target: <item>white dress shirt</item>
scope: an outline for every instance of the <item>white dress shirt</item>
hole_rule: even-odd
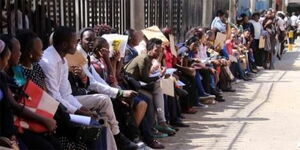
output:
[[[290,20],[291,20],[291,26],[297,26],[298,17],[294,15],[293,15]]]
[[[277,24],[279,28],[281,31],[285,31],[285,22],[282,18],[278,17],[278,19]]]
[[[226,33],[226,26],[222,21],[220,18],[221,17],[215,17],[215,18],[212,23],[211,25],[211,29],[215,28],[219,30],[219,31],[224,33],[225,31]]]
[[[69,113],[75,113],[78,109],[82,107],[82,103],[81,105],[76,98],[72,95],[72,91],[69,80],[68,79],[68,74],[69,72],[67,60],[64,58],[62,59],[55,48],[52,45],[45,50],[43,55],[42,58],[39,63],[42,69],[46,76],[45,83],[46,81],[46,86],[50,95],[58,101],[64,105]]]
[[[88,66],[88,64],[85,64],[82,69],[83,69],[84,73],[88,76],[89,80],[90,83],[88,88],[89,90],[98,92],[99,94],[103,94],[107,95],[112,98],[116,98],[116,97],[118,93],[119,89],[115,88],[112,87],[107,84],[100,76],[96,71],[93,65]],[[78,44],[77,49],[86,59],[88,55],[87,54],[83,49],[81,45],[79,45]]]
[[[255,20],[251,20],[248,22],[252,23],[252,24],[254,28],[254,39],[260,39],[261,33],[263,29],[262,24],[258,21],[257,23]]]

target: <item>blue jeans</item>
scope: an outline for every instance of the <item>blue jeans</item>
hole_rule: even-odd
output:
[[[198,72],[200,71],[196,71],[195,79],[196,83],[197,89],[199,96],[204,96],[205,95],[205,91],[202,83],[202,77],[200,73]]]

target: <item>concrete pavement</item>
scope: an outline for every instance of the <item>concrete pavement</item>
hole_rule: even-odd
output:
[[[236,150],[300,150],[300,48],[296,47],[294,51],[286,53],[280,61],[275,62],[275,66],[276,70],[262,70],[252,82],[241,82],[233,86],[238,90],[234,93],[225,93],[226,102],[213,105],[206,109],[199,109],[198,113],[194,115],[186,115],[185,122],[192,126],[189,128],[183,128],[178,132],[176,136],[160,140],[165,144],[168,150]]]

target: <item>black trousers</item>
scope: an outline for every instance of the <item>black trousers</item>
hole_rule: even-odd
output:
[[[209,70],[207,69],[201,69],[197,70],[201,75],[203,79],[202,81],[203,85],[204,88],[207,93],[211,93],[211,89],[212,90],[210,85],[211,75]]]
[[[53,136],[46,136],[36,133],[31,132],[26,130],[23,134],[19,134],[18,137],[20,137],[20,138],[25,145],[26,145],[27,149],[33,149],[50,150],[61,150],[62,148],[58,140]]]
[[[180,79],[183,83],[187,84],[182,88],[188,92],[188,95],[186,96],[180,96],[180,102],[181,108],[182,110],[186,110],[190,108],[194,105],[195,101],[198,101],[198,96],[196,88],[197,88],[195,80],[195,78],[190,76],[184,75],[180,75]]]

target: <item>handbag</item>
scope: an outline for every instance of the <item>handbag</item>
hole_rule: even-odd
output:
[[[53,118],[54,115],[59,105],[59,103],[42,89],[30,80],[29,79],[24,87],[22,98],[21,96],[20,101],[20,103],[23,103],[25,107],[29,109],[33,112],[41,116],[48,118]],[[44,125],[37,122],[22,118],[23,117],[16,116],[15,118],[14,125],[19,128],[22,129],[27,129],[32,131],[36,133],[40,133],[47,132],[47,130],[45,126]]]
[[[66,108],[62,105],[60,104],[54,117],[57,122],[57,130],[56,128],[57,135],[65,136],[71,138],[75,140],[79,140],[83,142],[90,141],[94,141],[98,139],[102,134],[102,131],[106,128],[105,125],[105,121],[102,125],[100,121],[98,121],[98,124],[90,125],[85,125],[73,122],[70,121],[70,115],[66,112]],[[91,120],[94,121],[95,123],[95,120]]]

